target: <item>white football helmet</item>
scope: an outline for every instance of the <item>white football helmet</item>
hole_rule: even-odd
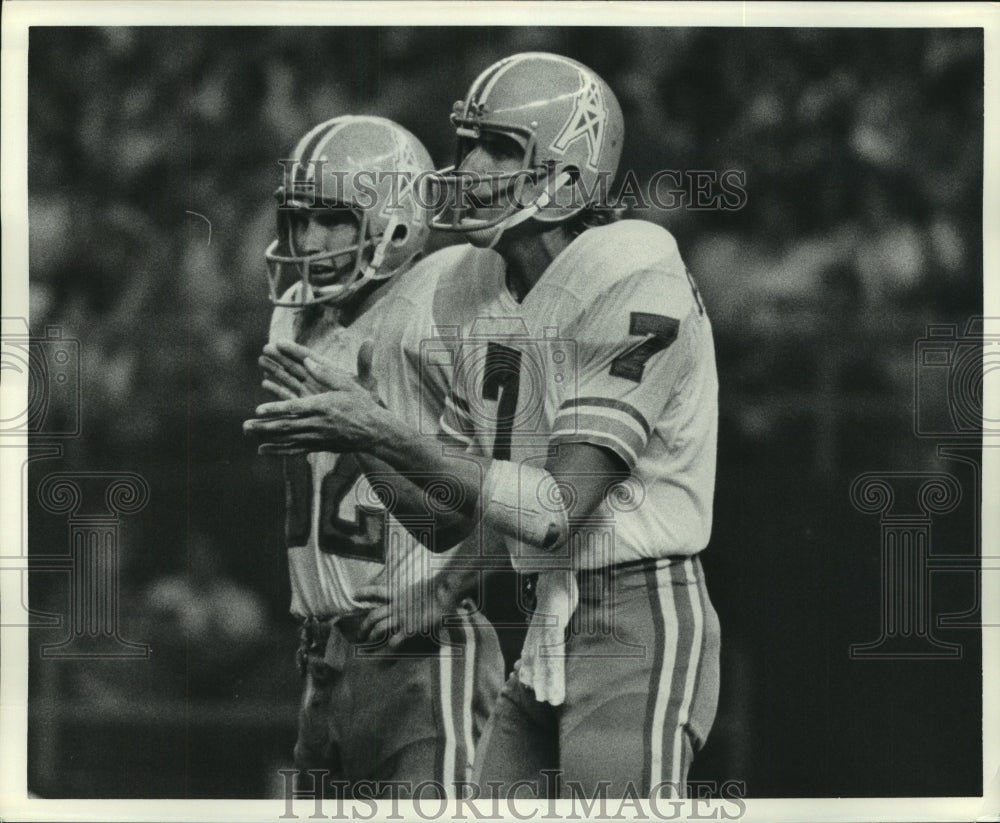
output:
[[[592,70],[573,59],[546,53],[521,53],[502,59],[482,72],[471,85],[464,101],[457,101],[451,120],[458,137],[457,163],[435,175],[435,182],[445,190],[436,197],[440,205],[431,222],[432,229],[464,233],[477,245],[494,245],[503,231],[530,218],[543,223],[557,224],[596,202],[603,188],[609,187],[618,167],[624,136],[624,121],[620,106],[610,87]],[[476,209],[479,192],[463,184],[462,162],[479,140],[492,133],[514,140],[522,152],[521,169],[511,174],[490,175],[491,196],[506,198],[500,208]]]
[[[370,116],[341,116],[317,125],[299,141],[290,160],[283,161],[284,181],[275,194],[278,201],[276,238],[265,252],[271,301],[280,307],[344,302],[370,282],[387,279],[407,265],[423,251],[428,235],[429,210],[414,193],[414,189],[433,168],[430,156],[417,138],[404,128],[385,118]],[[319,209],[347,209],[358,224],[355,242],[342,248],[307,254],[295,247],[292,214]],[[352,264],[348,269],[334,261],[350,255]],[[289,288],[296,283],[302,284],[298,289]]]

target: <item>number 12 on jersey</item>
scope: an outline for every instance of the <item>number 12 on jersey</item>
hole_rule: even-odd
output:
[[[332,468],[321,477],[319,493],[319,527],[315,540],[320,550],[327,554],[381,563],[385,563],[385,509],[365,508],[358,504],[359,483],[364,475],[354,455],[346,454],[338,456]],[[314,504],[314,470],[306,455],[298,454],[285,457],[286,503],[286,543],[288,548],[308,546],[312,531],[312,508]]]

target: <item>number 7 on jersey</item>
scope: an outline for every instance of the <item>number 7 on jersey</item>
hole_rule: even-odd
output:
[[[667,316],[634,311],[630,315],[629,335],[642,336],[646,338],[621,354],[612,361],[610,371],[611,376],[621,377],[636,382],[641,382],[647,361],[657,352],[665,350],[677,339],[679,328],[679,320]]]

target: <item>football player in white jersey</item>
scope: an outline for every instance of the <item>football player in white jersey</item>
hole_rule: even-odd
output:
[[[292,595],[291,612],[303,622],[299,662],[305,679],[294,760],[299,768],[328,770],[330,781],[346,781],[348,795],[364,780],[367,795],[395,792],[405,797],[423,783],[422,794],[455,794],[455,783],[468,781],[475,744],[501,684],[503,668],[493,628],[463,603],[454,610],[455,619],[432,635],[410,632],[405,644],[361,640],[359,629],[371,609],[399,590],[431,590],[443,563],[385,511],[353,454],[285,449],[286,538]],[[368,373],[357,378],[386,406],[406,415],[440,415],[447,389],[446,374],[426,375],[425,386],[410,375],[400,323],[390,322],[397,312],[410,317],[429,312],[414,264],[426,245],[429,211],[413,197],[413,187],[431,167],[427,151],[410,132],[383,117],[341,116],[317,125],[300,140],[291,159],[283,162],[285,180],[278,192],[278,237],[266,251],[271,299],[276,304],[262,361],[266,387],[279,397],[306,396],[322,388],[320,383],[296,380],[280,348],[306,346],[313,355],[345,372],[353,372],[362,346],[373,340]]]
[[[436,475],[456,485],[452,507],[438,519],[442,534],[501,535],[517,568],[537,573],[536,606],[518,668],[505,687],[477,752],[476,776],[485,793],[523,791],[530,784],[539,795],[684,796],[689,763],[708,737],[717,706],[720,632],[698,555],[709,543],[716,459],[717,383],[712,333],[706,310],[669,232],[644,220],[610,220],[597,202],[616,171],[623,141],[623,117],[612,90],[589,68],[556,54],[526,53],[507,58],[484,70],[451,115],[459,140],[457,163],[439,178],[447,195],[431,226],[463,234],[471,243],[439,281],[481,291],[479,318],[461,328],[452,389],[440,425],[448,446],[433,448],[409,422],[380,408],[346,379],[323,396],[263,405],[252,430],[272,443],[331,443],[341,450],[370,453],[421,487]]]

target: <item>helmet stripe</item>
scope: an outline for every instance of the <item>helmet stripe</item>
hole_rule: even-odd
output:
[[[295,176],[296,182],[300,180],[299,170],[303,169],[307,175],[311,172],[312,164],[320,144],[333,135],[351,121],[342,117],[324,123],[315,128],[311,134],[306,136],[299,144],[304,148],[294,159],[296,163],[296,171]]]
[[[482,76],[484,88],[477,99],[486,98],[495,85],[507,70],[526,60],[546,60],[564,65],[577,71],[581,71],[581,66],[571,59],[558,55],[541,52],[527,52],[512,56],[496,64],[490,76]]]
[[[321,136],[331,129],[334,124],[335,120],[329,120],[321,123],[309,131],[298,143],[292,159],[297,163],[303,163],[314,148],[317,141]]]
[[[516,55],[497,65],[496,69],[489,78],[486,78],[485,87],[482,91],[479,99],[487,98],[498,80],[511,68],[524,59],[527,55]]]
[[[497,74],[509,64],[519,58],[519,54],[503,59],[485,70],[474,82],[472,87],[469,92],[468,96],[467,105],[475,101],[478,101],[488,93],[483,89]]]

